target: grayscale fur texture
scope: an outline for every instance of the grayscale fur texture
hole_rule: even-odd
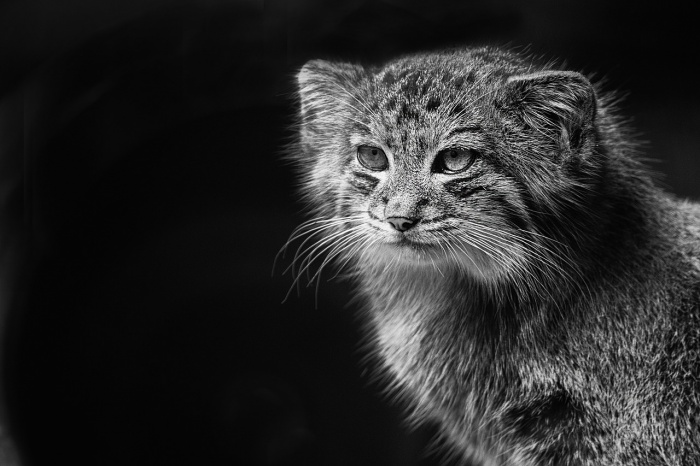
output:
[[[298,138],[289,151],[299,170],[303,194],[313,210],[312,218],[300,226],[289,241],[300,243],[294,262],[298,279],[308,273],[313,280],[331,263],[354,281],[364,305],[371,346],[394,390],[409,402],[413,421],[437,421],[446,445],[468,465],[700,465],[700,205],[677,199],[658,188],[639,159],[631,133],[615,113],[614,102],[582,75],[505,50],[486,46],[404,56],[377,68],[313,59],[298,74],[299,117]],[[464,171],[449,174],[435,169],[437,155],[450,147],[468,151],[474,158]],[[387,168],[369,171],[358,159],[359,146],[379,147],[386,155]],[[386,220],[391,217],[411,218],[416,224],[405,232],[393,229]]]

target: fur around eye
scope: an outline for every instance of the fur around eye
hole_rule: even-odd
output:
[[[471,149],[450,148],[439,152],[435,160],[434,167],[434,171],[451,174],[452,173],[457,173],[467,169],[474,161],[479,152]]]
[[[370,146],[363,145],[358,147],[357,152],[357,158],[360,164],[366,168],[373,171],[382,171],[388,168],[388,158],[382,149]]]

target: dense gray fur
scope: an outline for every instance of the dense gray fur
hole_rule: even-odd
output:
[[[303,271],[316,261],[323,267],[331,260],[354,277],[366,307],[373,348],[395,387],[414,406],[413,418],[438,420],[446,440],[468,465],[700,465],[700,206],[676,199],[658,189],[635,156],[635,146],[609,100],[583,76],[492,47],[405,56],[378,68],[314,60],[299,72],[300,134],[290,153],[300,168],[304,192],[315,213],[292,238],[305,238],[295,261]],[[471,167],[457,175],[434,170],[436,153],[451,146],[478,151]],[[364,169],[355,155],[360,144],[381,148],[388,155],[389,169],[379,172]],[[404,233],[392,230],[384,220],[392,215],[418,219],[418,225]]]

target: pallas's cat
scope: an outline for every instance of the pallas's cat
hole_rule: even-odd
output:
[[[525,56],[487,46],[411,55],[374,68],[316,60],[308,62],[298,74],[299,132],[290,152],[299,169],[304,195],[313,208],[313,216],[293,237],[304,239],[296,260],[302,269],[314,261],[322,267],[332,261],[353,278],[363,301],[374,350],[394,388],[409,400],[414,420],[437,420],[445,440],[468,465],[677,465],[700,464],[700,206],[673,198],[658,188],[636,157],[635,143],[607,97],[581,74],[538,63]]]

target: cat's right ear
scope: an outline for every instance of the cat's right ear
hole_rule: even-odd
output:
[[[332,116],[334,111],[347,111],[347,105],[343,105],[352,91],[357,88],[359,83],[364,77],[365,72],[361,66],[347,63],[340,63],[321,60],[311,60],[304,65],[297,76],[298,89],[300,100],[302,121],[308,122],[322,116]]]
[[[579,73],[567,71],[546,71],[511,77],[505,83],[505,94],[500,106],[505,109],[508,115],[520,122],[534,134],[545,135],[558,146],[558,150],[562,155],[579,156],[594,132],[597,105],[595,89],[588,79]]]

